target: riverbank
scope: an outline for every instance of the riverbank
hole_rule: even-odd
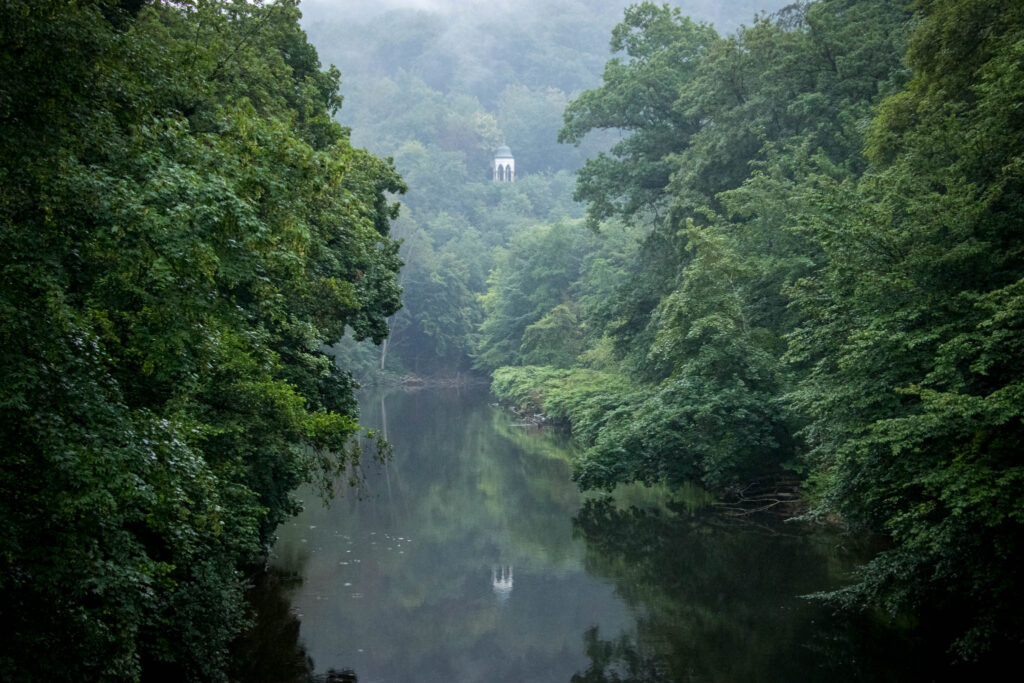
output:
[[[799,596],[844,587],[852,570],[874,551],[862,538],[836,533],[835,529],[754,516],[737,520],[717,513],[704,492],[633,485],[617,489],[614,495],[581,494],[571,482],[568,464],[575,455],[553,430],[517,430],[482,389],[369,392],[361,398],[362,421],[371,429],[388,430],[395,456],[386,466],[368,469],[365,487],[326,506],[310,491],[303,514],[281,528],[271,562],[272,580],[258,599],[260,634],[273,641],[274,648],[255,646],[249,652],[272,654],[276,662],[248,665],[246,683],[327,678],[332,670],[367,680],[436,680],[561,683],[571,679],[604,680],[633,661],[658,680],[761,681],[932,681],[919,663],[939,661],[911,650],[898,634],[869,619],[848,619],[826,605]],[[258,677],[261,671],[305,674],[308,678]]]

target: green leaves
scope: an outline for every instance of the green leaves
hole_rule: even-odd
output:
[[[0,565],[3,615],[15,635],[0,652],[0,678],[30,681],[58,676],[127,680],[148,676],[190,680],[223,680],[228,645],[244,624],[239,570],[258,561],[279,522],[297,509],[290,493],[300,482],[343,469],[358,458],[352,382],[321,349],[351,328],[360,337],[382,338],[399,301],[397,245],[388,234],[398,207],[385,195],[405,189],[391,165],[349,145],[346,132],[329,118],[338,104],[336,71],[323,73],[299,26],[295,3],[254,4],[235,2],[134,6],[131,13],[107,2],[4,5],[0,137],[0,228],[3,232],[0,338],[4,341],[0,525],[5,539]],[[48,651],[56,641],[69,642],[59,655]]]
[[[699,479],[716,487],[796,466],[810,471],[810,491],[819,512],[888,534],[894,545],[864,568],[861,583],[832,597],[950,626],[941,632],[959,659],[1012,654],[1022,635],[1022,593],[1013,569],[1020,564],[1022,401],[1022,151],[1021,84],[1024,20],[1019,5],[998,0],[940,0],[922,3],[916,22],[897,3],[821,1],[756,23],[724,40],[649,2],[632,8],[613,36],[613,48],[626,54],[608,62],[602,87],[584,93],[568,106],[561,139],[579,142],[590,130],[617,126],[628,137],[583,167],[576,196],[587,201],[590,223],[622,215],[643,230],[642,241],[624,249],[614,268],[586,270],[558,307],[527,317],[525,267],[496,271],[487,326],[518,319],[493,304],[515,302],[528,325],[491,336],[489,351],[508,362],[545,362],[568,368],[506,368],[495,372],[495,392],[568,423],[584,446],[576,474],[584,486],[609,487],[619,482]],[[570,315],[579,315],[587,343],[603,340],[569,367],[557,343],[542,354],[536,340],[556,329],[567,343]],[[602,357],[599,381],[580,365]],[[576,292],[602,292],[579,308]],[[604,264],[599,248],[584,258]],[[900,60],[911,27],[906,66]]]
[[[696,24],[667,5],[659,7],[649,2],[627,8],[624,21],[613,30],[612,52],[626,51],[628,60],[613,58],[606,66],[602,88],[584,92],[565,109],[565,126],[559,133],[559,141],[579,144],[589,131],[603,129],[621,129],[631,134],[610,149],[611,156],[603,155],[586,163],[579,173],[575,199],[589,203],[588,216],[592,224],[615,215],[632,216],[661,206],[672,169],[668,156],[687,148],[690,137],[699,129],[700,121],[675,107],[676,99],[693,78],[702,52],[718,37],[709,26]]]
[[[826,262],[825,250],[808,226],[832,226],[837,214],[817,202],[824,190],[863,171],[862,136],[874,100],[904,80],[900,50],[906,11],[889,3],[820,2],[756,22],[725,39],[667,7],[646,3],[631,7],[613,33],[612,49],[626,54],[608,61],[601,88],[581,94],[567,109],[560,139],[576,143],[595,128],[620,128],[628,137],[588,163],[578,175],[577,198],[586,200],[591,228],[601,219],[618,215],[635,224],[643,240],[626,248],[621,269],[595,287],[606,295],[583,311],[582,323],[592,341],[605,334],[626,375],[621,381],[639,388],[630,400],[611,409],[579,464],[582,484],[607,487],[618,481],[698,478],[715,487],[780,473],[784,463],[791,468],[799,445],[792,435],[804,418],[784,400],[799,375],[785,363],[786,336],[802,323],[803,312],[789,306],[789,292]],[[556,362],[535,352],[527,359],[505,355],[510,362]]]
[[[823,508],[890,533],[896,546],[866,566],[862,582],[842,599],[884,603],[892,612],[941,617],[951,626],[942,633],[959,659],[1011,655],[1023,632],[1019,615],[1022,596],[1013,569],[1020,561],[1020,496],[1015,493],[1022,471],[1015,455],[1021,443],[1020,287],[1022,275],[1020,240],[1021,201],[1014,160],[1021,154],[1020,122],[1004,103],[1020,86],[993,74],[1010,74],[1024,26],[1020,12],[1001,2],[929,2],[912,37],[908,59],[916,71],[906,90],[884,101],[870,131],[868,153],[875,166],[855,187],[849,184],[821,196],[819,205],[840,208],[838,221],[823,214],[810,221],[828,258],[827,265],[792,294],[808,315],[808,327],[792,336],[791,349],[815,364],[795,397],[813,420],[805,432],[814,442],[811,463],[818,469]]]

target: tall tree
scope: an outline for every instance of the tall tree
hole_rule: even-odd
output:
[[[580,478],[585,485],[608,486],[617,481],[700,478],[715,486],[770,473],[784,463],[795,466],[793,430],[801,420],[782,401],[795,376],[783,361],[784,336],[801,322],[782,290],[825,261],[821,247],[792,226],[826,212],[806,200],[817,184],[859,175],[867,164],[860,150],[873,103],[899,86],[904,68],[900,62],[906,11],[892,3],[825,0],[756,19],[753,25],[723,39],[667,7],[645,3],[630,8],[613,34],[613,49],[624,49],[629,60],[610,60],[602,87],[583,94],[567,108],[562,138],[571,141],[602,125],[622,125],[629,137],[580,171],[576,196],[588,200],[590,222],[615,214],[646,227],[646,234],[615,294],[594,309],[587,324],[602,327],[635,379],[651,387],[623,420],[612,420],[581,461]],[[658,98],[644,95],[644,83]]]
[[[0,225],[5,248],[0,256],[0,337],[3,341],[0,485],[0,610],[10,635],[0,647],[0,677],[13,682],[59,678],[222,680],[229,642],[245,624],[240,569],[258,561],[279,522],[297,507],[290,490],[307,478],[332,476],[356,456],[349,442],[357,430],[350,377],[319,349],[348,329],[380,341],[399,302],[397,245],[389,238],[389,221],[397,210],[385,196],[404,187],[391,165],[349,145],[346,131],[331,119],[339,104],[336,70],[323,71],[298,25],[296,2],[256,4],[236,0],[166,3],[97,1],[6,3],[0,11]]]
[[[1018,456],[1024,434],[1024,369],[1020,354],[1024,306],[1024,200],[1024,115],[1015,103],[1024,98],[1024,10],[1019,3],[996,0],[938,0],[918,3],[921,17],[909,43],[908,62],[915,72],[907,88],[884,102],[868,137],[872,170],[856,187],[847,182],[820,196],[839,221],[814,220],[813,232],[830,256],[828,268],[801,283],[795,294],[810,323],[792,336],[791,355],[814,366],[796,398],[814,419],[807,430],[822,495],[821,509],[839,511],[849,520],[887,531],[895,545],[866,566],[861,583],[838,596],[852,602],[881,602],[893,611],[937,616],[959,657],[973,659],[995,651],[1012,656],[1024,638],[1023,593],[1016,573],[1022,559],[1023,467]]]

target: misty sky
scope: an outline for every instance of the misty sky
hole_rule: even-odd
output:
[[[372,3],[356,2],[349,0],[303,0],[301,6],[305,9],[313,9],[317,11],[332,9],[341,9],[350,8],[355,5],[363,5],[367,13],[398,8],[411,8],[429,10],[461,9],[473,5],[475,0],[378,0]]]
[[[478,14],[514,13],[524,5],[534,4],[536,0],[525,2],[483,2],[479,0],[301,0],[301,8],[307,20],[323,21],[338,16],[354,16],[366,18],[394,9],[416,9],[442,13],[471,11]],[[674,0],[667,3],[681,9],[683,14],[699,20],[712,21],[721,34],[732,32],[739,24],[750,24],[755,11],[774,11],[791,4],[795,0]],[[623,8],[640,0],[604,0],[597,2],[583,0],[581,4],[611,8],[616,7]],[[654,0],[660,4],[663,0]]]

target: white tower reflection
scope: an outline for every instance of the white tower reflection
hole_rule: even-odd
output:
[[[510,565],[504,566],[492,567],[492,588],[496,596],[500,602],[505,602],[511,594],[513,587],[513,567]]]

